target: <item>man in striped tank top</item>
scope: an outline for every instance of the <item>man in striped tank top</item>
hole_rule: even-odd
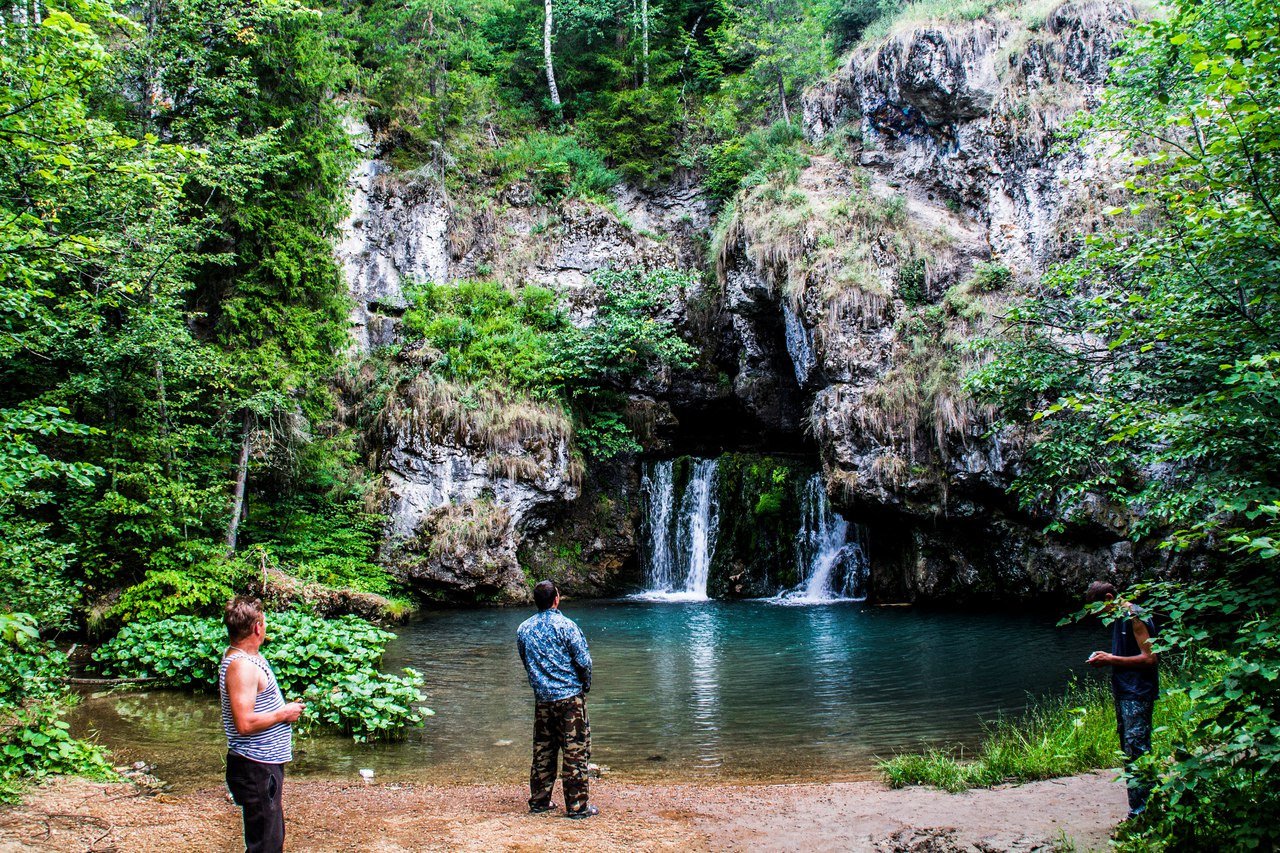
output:
[[[304,706],[298,702],[286,703],[271,667],[258,651],[265,640],[265,617],[260,600],[247,596],[237,596],[227,603],[224,616],[230,642],[219,667],[219,686],[222,721],[227,740],[226,783],[234,801],[242,810],[246,853],[278,853],[283,850],[285,831],[282,803],[283,767],[292,757],[292,724],[301,714]]]

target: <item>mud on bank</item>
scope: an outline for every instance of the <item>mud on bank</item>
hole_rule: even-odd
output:
[[[405,786],[353,785],[332,781],[286,783],[288,849],[313,851],[504,850],[672,850],[1015,851],[1104,849],[1110,832],[1125,814],[1124,791],[1110,771],[1069,778],[951,795],[919,787],[893,791],[876,782],[753,786],[638,785],[606,780],[595,783],[592,796],[603,814],[588,821],[567,821],[557,814],[532,816],[525,813],[523,786]],[[182,796],[144,796],[130,784],[106,785],[66,779],[33,790],[19,805],[0,810],[0,851],[230,851],[239,849],[240,815],[217,787]]]

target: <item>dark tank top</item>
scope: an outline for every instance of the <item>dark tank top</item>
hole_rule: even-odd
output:
[[[1113,692],[1116,698],[1152,701],[1156,698],[1159,689],[1157,665],[1138,667],[1123,667],[1113,666],[1111,676]],[[1151,637],[1155,638],[1158,634],[1154,619],[1137,606],[1130,604],[1126,607],[1127,612],[1112,624],[1112,654],[1127,657],[1142,655],[1142,650],[1133,633],[1133,617],[1141,620],[1146,626]]]

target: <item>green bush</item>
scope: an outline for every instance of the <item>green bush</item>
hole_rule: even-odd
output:
[[[406,333],[440,352],[431,369],[448,379],[473,382],[496,377],[515,388],[536,392],[545,387],[545,370],[551,357],[549,352],[550,334],[571,328],[554,291],[531,285],[513,291],[494,281],[477,281],[448,285],[425,284],[408,288],[407,295],[410,305],[402,320]]]
[[[49,535],[49,525],[28,521],[0,511],[0,602],[30,615],[48,629],[69,627],[72,613],[81,598],[82,581],[73,580],[70,571],[75,551],[74,547],[58,541]]]
[[[973,269],[971,279],[972,285],[977,291],[985,293],[997,291],[1006,287],[1012,281],[1012,273],[1006,266],[993,262],[978,262]]]
[[[263,650],[287,699],[302,697],[310,703],[302,722],[304,730],[312,725],[337,728],[361,742],[398,735],[407,727],[420,724],[428,710],[416,706],[424,700],[421,675],[408,667],[402,677],[377,671],[386,643],[396,636],[352,615],[330,620],[292,611],[267,615],[267,641]],[[218,665],[227,643],[224,626],[216,619],[181,616],[154,622],[136,622],[126,625],[115,638],[97,649],[92,656],[105,676],[159,678],[171,685],[202,691],[216,690]]]
[[[676,149],[679,117],[678,90],[675,86],[661,87],[651,86],[602,92],[598,99],[598,106],[589,113],[585,121],[595,148],[605,153],[623,175],[635,182],[653,184],[668,178],[674,169],[675,163],[672,153]]]
[[[407,333],[438,352],[430,369],[450,380],[478,383],[493,381],[543,399],[557,399],[575,412],[575,439],[583,451],[602,459],[640,448],[622,416],[626,390],[634,379],[658,367],[683,367],[691,365],[697,350],[680,338],[670,320],[660,319],[666,304],[678,290],[691,288],[694,282],[689,274],[665,268],[649,272],[628,269],[599,271],[593,281],[603,292],[594,319],[581,329],[572,325],[553,291],[531,285],[512,291],[493,281],[464,282],[458,285],[426,285],[409,288],[410,308],[402,319]]]
[[[572,136],[538,132],[522,135],[518,140],[503,147],[497,154],[500,167],[508,174],[526,177],[530,182],[537,202],[547,204],[574,197],[603,199],[618,181],[618,176],[606,166],[599,153],[583,146]]]
[[[259,548],[267,554],[269,562],[293,577],[331,587],[392,596],[401,591],[391,575],[374,561],[384,517],[364,511],[362,500],[356,497],[337,499],[304,494],[280,500],[270,513],[264,513],[244,534],[245,552],[251,554]],[[252,564],[260,558],[249,557]]]
[[[802,168],[808,164],[808,158],[798,146],[803,139],[803,131],[799,124],[789,124],[779,121],[767,128],[727,139],[712,147],[706,155],[707,163],[705,185],[710,196],[721,201],[728,201],[742,188],[759,185],[772,176],[782,173],[793,183]]]
[[[243,552],[232,558],[227,558],[223,544],[211,541],[187,540],[156,552],[151,561],[152,567],[140,582],[126,589],[116,604],[107,612],[107,616],[125,621],[138,620],[156,620],[180,614],[213,614],[254,576],[255,568],[250,562],[252,558]]]
[[[908,307],[916,307],[927,300],[927,282],[926,263],[923,258],[916,258],[904,264],[898,272],[898,295]]]
[[[1120,767],[1125,759],[1119,750],[1112,697],[1108,685],[1095,681],[1086,684],[1074,683],[1062,697],[1037,701],[1023,716],[999,720],[990,725],[980,749],[968,760],[957,750],[932,748],[918,754],[907,752],[879,764],[887,784],[896,788],[908,785],[927,785],[953,792],[1011,782],[1023,782],[1066,776],[1094,769]],[[1184,696],[1176,690],[1167,690],[1156,704],[1154,750],[1165,751],[1172,736],[1184,726],[1183,719],[1188,706]]]
[[[40,640],[34,617],[24,613],[0,613],[0,802],[12,801],[26,782],[51,774],[74,773],[102,779],[114,778],[105,750],[71,737],[68,724],[61,718],[70,701],[61,680],[67,673],[67,657],[47,642]]]

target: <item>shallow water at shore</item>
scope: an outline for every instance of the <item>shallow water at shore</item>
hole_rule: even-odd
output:
[[[876,759],[926,742],[973,745],[980,739],[983,721],[1022,710],[1031,696],[1058,693],[1101,639],[1097,631],[1055,628],[1052,619],[1019,614],[937,613],[848,603],[786,608],[765,602],[616,602],[567,603],[564,609],[587,633],[597,667],[589,702],[596,762],[608,766],[615,777],[637,780],[774,781],[850,779],[868,776]],[[372,768],[380,781],[480,782],[526,778],[532,698],[515,650],[514,630],[530,611],[519,609],[432,611],[398,630],[383,665],[391,670],[410,665],[423,672],[434,717],[400,743],[366,746],[330,736],[299,739],[293,773],[353,779],[359,768]],[[215,699],[169,691],[88,694],[72,720],[76,733],[94,735],[125,759],[155,762],[157,775],[181,789],[217,781],[223,748]]]

